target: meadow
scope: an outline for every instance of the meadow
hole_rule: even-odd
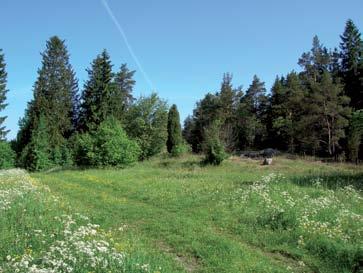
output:
[[[348,164],[324,163],[299,159],[289,159],[283,156],[275,158],[272,166],[262,166],[260,161],[232,157],[219,166],[200,166],[201,157],[189,155],[176,159],[160,156],[124,169],[109,169],[59,170],[30,174],[20,170],[1,171],[0,179],[0,272],[149,272],[153,273],[172,272],[232,272],[315,272],[328,273],[361,272],[363,260],[363,167]]]

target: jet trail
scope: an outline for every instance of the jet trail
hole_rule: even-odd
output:
[[[152,91],[155,91],[154,86],[152,82],[143,68],[132,48],[132,47],[129,42],[125,33],[119,22],[113,13],[106,0],[101,0],[101,1],[107,12],[110,17],[121,35],[122,38],[131,56],[138,67],[144,78],[148,84]]]

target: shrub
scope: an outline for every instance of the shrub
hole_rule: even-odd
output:
[[[129,139],[118,121],[114,118],[110,117],[100,124],[99,128],[95,132],[83,134],[78,136],[76,141],[77,143],[77,148],[76,157],[78,165],[103,166],[112,166],[127,165],[137,161],[140,154],[140,149],[138,145],[135,141]]]
[[[50,168],[53,164],[50,157],[50,153],[51,149],[49,145],[49,136],[47,130],[47,126],[44,117],[41,116],[39,120],[38,126],[34,129],[32,133],[31,140],[27,146],[22,150],[19,161],[19,165],[31,171],[39,171],[44,170]]]
[[[191,151],[190,147],[186,144],[185,143],[181,143],[179,144],[174,146],[171,151],[170,153],[172,157],[176,157],[181,156],[181,155]]]
[[[0,169],[6,169],[14,167],[15,159],[15,153],[12,149],[9,143],[5,141],[0,141]]]
[[[205,131],[205,140],[203,146],[203,148],[205,155],[204,163],[209,164],[216,165],[220,165],[222,162],[227,156],[224,150],[224,147],[221,142],[219,136],[219,132],[220,124],[218,121],[214,121]]]

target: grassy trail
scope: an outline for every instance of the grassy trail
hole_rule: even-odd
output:
[[[238,188],[243,187],[272,172],[284,173],[287,177],[326,173],[339,169],[348,174],[356,174],[360,171],[354,167],[340,166],[331,166],[322,164],[288,160],[281,158],[273,167],[262,167],[255,161],[246,161],[230,160],[220,167],[199,167],[197,157],[189,157],[181,160],[157,159],[123,170],[101,170],[65,171],[33,175],[42,183],[49,186],[51,190],[70,204],[75,211],[89,215],[91,220],[107,230],[113,230],[113,238],[121,243],[128,240],[135,242],[125,248],[142,250],[146,253],[151,253],[160,260],[165,259],[171,261],[173,272],[316,272],[316,268],[324,263],[303,251],[295,250],[294,246],[265,241],[263,237],[270,232],[262,229],[254,234],[255,227],[243,224],[236,211],[220,203]],[[126,232],[121,233],[116,230],[127,224]],[[281,236],[285,236],[284,231],[277,231]],[[330,272],[323,269],[319,272]]]

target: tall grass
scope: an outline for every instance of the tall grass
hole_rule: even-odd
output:
[[[69,206],[50,193],[47,187],[40,186],[26,173],[20,170],[0,171],[0,272],[33,272],[41,273],[52,272],[56,273],[61,272],[160,272],[161,266],[150,264],[141,258],[139,254],[125,253],[119,243],[114,242],[111,233],[101,229],[99,225],[91,223],[88,217],[77,213],[72,213]],[[122,232],[124,225],[117,231]]]

